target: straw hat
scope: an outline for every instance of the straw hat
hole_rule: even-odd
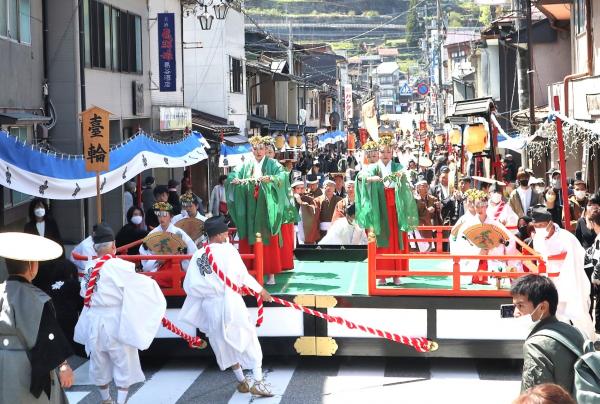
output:
[[[26,233],[14,232],[7,232],[5,233],[0,233],[0,256],[10,259],[22,261],[45,261],[54,259],[60,257],[63,253],[62,247],[57,243],[49,239],[36,235]]]

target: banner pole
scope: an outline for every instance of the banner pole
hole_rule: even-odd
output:
[[[97,193],[96,198],[97,220],[97,223],[101,223],[102,219],[101,202],[100,181],[99,171],[96,171],[96,189]]]

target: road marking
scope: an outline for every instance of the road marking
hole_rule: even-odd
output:
[[[82,364],[76,369],[74,371],[74,386],[85,386],[94,385],[94,383],[90,380],[89,375],[89,369],[90,363],[88,359],[87,361]]]
[[[70,392],[72,391],[65,391],[69,403],[72,404],[76,404],[83,400],[90,392],[82,392],[76,391]]]
[[[201,374],[205,370],[194,363],[189,363],[174,361],[166,363],[162,369],[155,373],[144,384],[128,401],[129,404],[167,404],[176,403],[179,399]]]
[[[250,393],[242,394],[236,391],[235,392],[229,401],[229,404],[246,404],[256,402],[260,404],[277,404],[281,401],[289,383],[294,373],[295,369],[295,365],[288,365],[286,366],[278,367],[271,370],[264,370],[264,379],[267,384],[270,384],[271,389],[275,397],[255,399]]]

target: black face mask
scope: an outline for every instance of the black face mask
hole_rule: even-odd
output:
[[[528,237],[527,230],[528,226],[526,224],[525,226],[520,226],[518,229],[519,233],[523,239]]]
[[[520,185],[525,187],[528,186],[529,180],[521,180],[519,181]]]

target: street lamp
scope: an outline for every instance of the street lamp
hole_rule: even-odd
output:
[[[212,24],[214,17],[208,13],[206,4],[205,6],[204,4],[204,12],[197,17],[199,21],[202,30],[210,30],[212,26]]]
[[[221,0],[219,4],[213,6],[213,8],[215,16],[218,20],[225,20],[229,9],[229,7],[224,0]]]

